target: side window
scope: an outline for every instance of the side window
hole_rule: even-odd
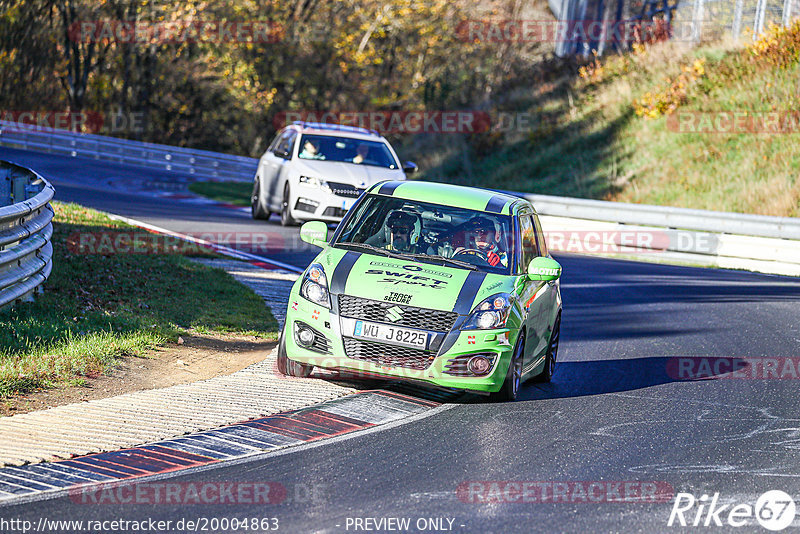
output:
[[[521,270],[526,272],[530,262],[539,255],[536,239],[536,232],[533,220],[530,215],[523,215],[519,217],[522,249],[522,261]]]
[[[538,248],[539,255],[544,256],[548,256],[548,250],[540,221],[538,215],[534,215],[536,231]]]

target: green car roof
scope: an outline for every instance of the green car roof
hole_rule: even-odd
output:
[[[484,189],[432,182],[414,181],[389,181],[376,184],[370,188],[369,193],[391,196],[411,200],[430,202],[443,205],[501,214],[511,215],[511,206],[515,201],[522,200],[518,197]]]

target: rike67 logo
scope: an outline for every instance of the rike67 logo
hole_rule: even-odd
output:
[[[771,531],[781,531],[792,523],[796,514],[796,506],[792,496],[780,490],[770,490],[761,495],[757,500],[754,506],[747,503],[734,503],[720,504],[720,493],[715,493],[710,497],[706,493],[698,499],[693,494],[681,492],[676,494],[668,522],[668,526],[688,526],[701,527],[720,526],[741,527],[758,523],[764,528]]]

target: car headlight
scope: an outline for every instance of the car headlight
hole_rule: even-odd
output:
[[[328,289],[328,282],[322,266],[318,262],[310,265],[303,276],[300,292],[301,296],[313,303],[331,309],[331,304]]]
[[[331,189],[329,185],[325,180],[314,177],[304,176],[300,176],[299,181],[304,184],[308,185],[312,187],[317,187],[321,189],[326,192],[331,192]]]
[[[475,307],[462,328],[463,330],[472,329],[492,329],[504,327],[508,318],[511,307],[511,296],[507,293],[500,293],[491,296],[485,299]]]

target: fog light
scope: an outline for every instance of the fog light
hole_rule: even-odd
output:
[[[311,345],[314,339],[314,334],[311,330],[301,327],[298,331],[297,337],[300,344],[307,346]]]
[[[476,375],[484,375],[490,371],[491,365],[491,361],[483,356],[475,356],[469,360],[467,367],[470,372]]]

